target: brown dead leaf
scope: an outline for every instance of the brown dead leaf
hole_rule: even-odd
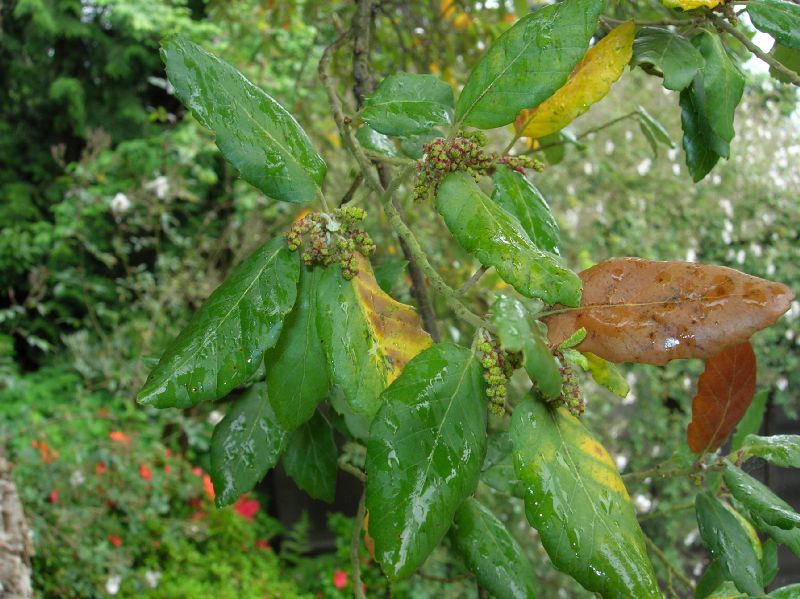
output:
[[[774,323],[789,307],[795,295],[785,285],[760,279],[726,267],[680,262],[651,261],[637,258],[615,258],[593,266],[579,275],[584,285],[581,306],[545,318],[550,343],[559,344],[582,326],[589,332],[577,350],[591,352],[613,362],[637,362],[662,365],[673,359],[690,358],[710,358],[727,347],[745,342],[755,332]]]
[[[728,348],[706,361],[705,369],[698,381],[698,389],[692,403],[692,420],[687,429],[687,438],[690,449],[696,453],[704,453],[716,450],[730,435],[745,413],[752,400],[756,384],[756,360],[752,347],[748,341]]]

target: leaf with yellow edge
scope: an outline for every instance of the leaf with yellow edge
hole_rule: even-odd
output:
[[[580,421],[563,408],[552,410],[542,402],[526,399],[514,408],[510,431],[516,475],[524,487],[524,499],[527,519],[538,531],[544,547],[556,567],[572,576],[588,590],[600,593],[606,599],[635,597],[641,599],[661,597],[631,501],[613,460]]]
[[[534,108],[522,111],[516,122],[518,128],[524,136],[538,138],[557,132],[588,110],[590,106],[604,98],[622,74],[632,55],[632,48],[635,35],[635,25],[631,20],[614,28],[609,34],[588,50],[583,58],[575,67],[566,83],[549,98]]]
[[[664,6],[671,8],[680,8],[685,11],[692,10],[703,7],[708,8],[713,8],[720,4],[723,0],[662,0]]]
[[[358,275],[349,281],[343,278],[340,267],[330,267],[323,273],[318,288],[317,328],[327,359],[331,382],[339,386],[347,403],[354,412],[370,420],[378,410],[380,393],[399,376],[407,362],[421,351],[431,345],[431,337],[421,328],[419,318],[413,307],[398,302],[385,293],[378,285],[369,261],[359,254],[355,254],[358,264]]]
[[[614,364],[590,352],[584,352],[588,365],[588,369],[595,382],[601,385],[616,395],[623,398],[626,397],[629,391],[629,386],[625,378]]]

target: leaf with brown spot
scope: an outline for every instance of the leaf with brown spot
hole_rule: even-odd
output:
[[[789,307],[795,295],[785,285],[760,279],[726,267],[682,262],[651,261],[637,258],[614,258],[593,266],[579,275],[584,286],[581,304],[577,309],[565,309],[545,318],[550,342],[556,346],[581,327],[587,328],[587,337],[575,348],[583,352],[591,352],[611,362],[636,362],[662,365],[673,359],[712,357],[727,347],[745,342],[754,332],[773,324]]]
[[[698,380],[698,389],[692,403],[692,420],[687,429],[687,438],[690,449],[696,453],[705,453],[716,450],[730,435],[746,411],[754,395],[756,382],[756,359],[752,347],[748,341],[726,349],[706,361],[705,369]]]
[[[398,302],[385,293],[378,285],[369,261],[357,253],[358,275],[349,281],[343,278],[339,267],[328,268],[322,275],[318,288],[317,327],[327,359],[331,382],[339,386],[352,410],[370,421],[378,410],[380,393],[398,377],[409,360],[431,344],[431,337],[421,328],[419,318],[413,307]]]

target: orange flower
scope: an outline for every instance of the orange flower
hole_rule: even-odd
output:
[[[115,535],[109,535],[108,538],[109,542],[115,547],[120,547],[122,544],[122,540],[119,536]]]
[[[33,448],[38,449],[39,451],[40,458],[44,463],[51,464],[60,455],[58,451],[51,449],[45,441],[34,440],[31,444]]]
[[[111,441],[125,444],[129,444],[131,440],[131,437],[125,433],[121,431],[113,431],[109,433]]]
[[[152,472],[148,467],[144,465],[140,465],[139,470],[139,474],[142,479],[147,480],[152,480],[153,476]]]
[[[213,484],[209,475],[205,474],[203,477],[203,484],[204,490],[208,498],[213,501],[215,498],[215,493]]]
[[[336,570],[333,575],[333,583],[334,587],[338,589],[342,589],[347,586],[348,582],[348,575],[346,571],[340,570]]]
[[[95,471],[97,475],[101,475],[106,472],[107,468],[106,464],[102,461],[97,463],[95,467]]]

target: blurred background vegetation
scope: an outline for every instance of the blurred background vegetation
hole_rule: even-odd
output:
[[[212,140],[171,94],[157,50],[161,36],[179,31],[237,66],[294,114],[329,162],[329,195],[345,195],[355,171],[340,146],[315,69],[322,51],[353,16],[351,3],[267,0],[14,0],[0,4],[0,449],[15,466],[14,476],[33,532],[35,588],[46,597],[152,596],[189,597],[212,593],[220,597],[350,597],[347,514],[329,514],[326,522],[333,539],[325,553],[311,543],[313,525],[308,517],[282,519],[266,486],[232,508],[215,510],[205,474],[210,431],[225,411],[225,404],[158,412],[137,406],[133,398],[155,357],[232,267],[257,246],[286,230],[298,208],[271,202],[241,180],[222,159]],[[739,114],[731,158],[699,185],[692,184],[679,149],[653,151],[632,116],[588,136],[583,133],[644,106],[680,141],[678,98],[640,70],[625,75],[606,99],[570,127],[578,142],[552,147],[546,156],[549,167],[535,179],[560,221],[568,261],[577,269],[619,255],[723,264],[800,289],[799,118],[793,94],[753,68]],[[386,2],[379,3],[372,67],[376,77],[400,70],[435,73],[456,86],[496,36],[537,2]],[[625,367],[633,392],[623,401],[589,384],[587,421],[614,454],[621,471],[641,470],[683,449],[698,361],[683,361],[664,369]],[[690,480],[644,481],[630,488],[648,535],[689,574],[699,575],[706,564],[691,510],[681,510]],[[753,339],[759,362],[759,387],[769,392],[767,428],[797,416],[800,405],[800,306],[796,301],[785,318]],[[528,552],[549,598],[588,595],[552,569],[515,498],[481,486],[484,499],[507,510],[509,527]],[[397,597],[467,597],[477,592],[462,566],[444,549],[435,553],[420,574],[392,589]],[[457,287],[477,266],[452,245],[441,245],[442,222],[431,218],[427,206],[408,206],[409,219],[447,280]],[[375,261],[383,282],[402,300],[410,301],[400,252],[368,198],[378,250]],[[387,585],[375,567],[365,566],[368,596],[383,596]],[[341,54],[335,65],[346,97],[353,65]],[[451,322],[446,335],[458,339],[458,323]],[[668,518],[646,516],[675,508]]]

